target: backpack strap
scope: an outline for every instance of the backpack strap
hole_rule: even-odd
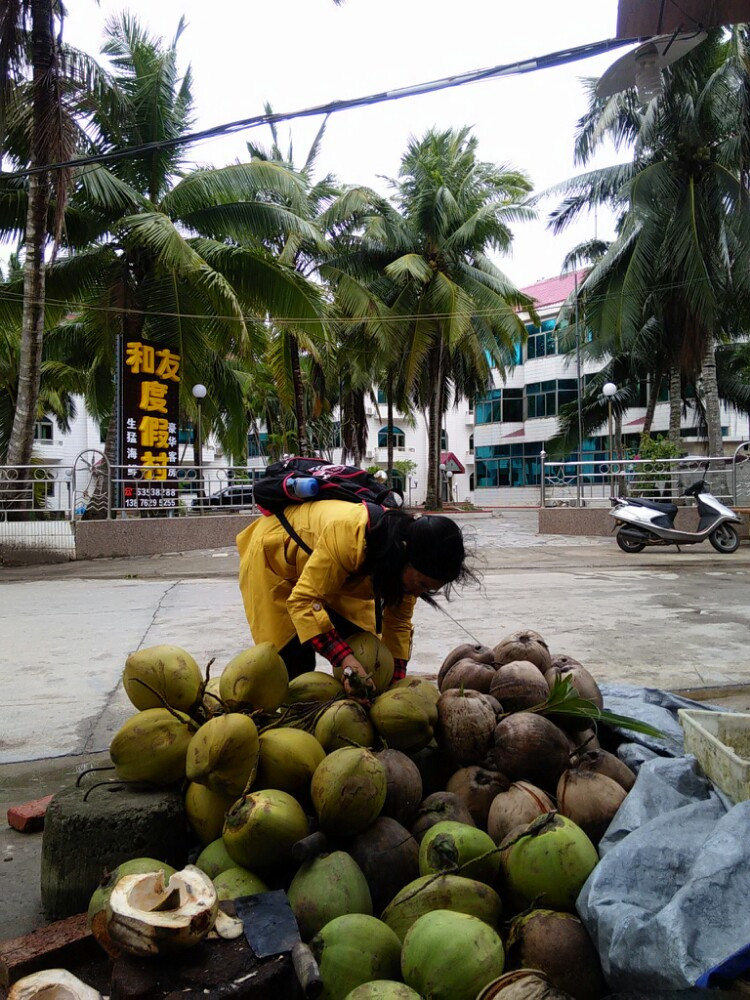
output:
[[[283,512],[284,511],[279,511],[275,515],[281,523],[286,531],[298,545],[301,548],[309,555],[312,555],[313,551],[301,538],[292,526]]]

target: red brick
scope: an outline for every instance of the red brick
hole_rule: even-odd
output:
[[[46,926],[21,937],[0,942],[0,992],[19,979],[41,969],[58,967],[71,968],[82,954],[91,952],[97,955],[100,951],[94,940],[88,927],[87,914],[83,913]]]
[[[44,828],[44,820],[47,808],[53,796],[49,795],[18,806],[11,807],[7,813],[8,824],[17,831],[28,833],[39,831]]]

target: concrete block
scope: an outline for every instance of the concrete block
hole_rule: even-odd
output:
[[[11,807],[7,812],[7,820],[10,827],[20,832],[28,833],[40,831],[44,826],[45,816],[47,808],[52,799],[52,794],[20,805]]]
[[[86,788],[68,787],[55,794],[48,808],[42,844],[41,877],[41,896],[43,909],[49,920],[59,919],[86,910],[92,894],[104,876],[122,862],[139,857],[152,857],[180,868],[186,863],[189,839],[183,797],[175,790],[137,790],[143,786],[109,783],[90,790],[86,798]]]

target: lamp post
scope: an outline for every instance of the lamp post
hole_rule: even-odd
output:
[[[444,498],[445,494],[446,465],[443,461],[439,465],[440,478],[441,490],[440,488],[441,496],[441,503]]]
[[[202,403],[207,394],[207,390],[205,385],[199,383],[192,387],[192,393],[196,401],[197,407],[197,420],[194,438],[194,464],[197,470],[198,482],[198,492],[200,500],[199,508],[202,512],[203,505],[202,500],[205,495],[202,478]]]
[[[610,477],[610,490],[614,495],[614,480],[613,461],[614,457],[613,450],[613,432],[612,409],[612,397],[617,393],[617,386],[612,382],[608,382],[603,385],[602,391],[607,400],[608,406],[608,427],[609,449]]]
[[[452,480],[454,475],[453,471],[449,469],[445,472],[446,480],[446,502],[452,503],[453,499],[452,486]]]

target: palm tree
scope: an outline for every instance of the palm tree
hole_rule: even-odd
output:
[[[477,140],[465,127],[457,130],[430,131],[420,140],[412,139],[402,160],[399,178],[393,182],[397,210],[379,216],[365,229],[364,242],[369,251],[390,257],[383,270],[395,292],[388,300],[391,313],[399,319],[398,329],[403,345],[404,381],[416,403],[427,408],[429,427],[429,452],[426,506],[440,508],[440,432],[442,416],[461,378],[463,392],[470,388],[465,375],[470,372],[471,390],[488,385],[491,364],[504,371],[518,342],[526,336],[518,311],[524,308],[534,314],[531,300],[520,292],[490,260],[489,252],[508,252],[512,241],[510,223],[533,218],[533,211],[520,204],[531,188],[525,174],[477,160]]]
[[[674,397],[682,378],[701,383],[706,407],[709,455],[721,455],[722,443],[715,355],[716,346],[730,338],[732,331],[746,328],[748,322],[750,258],[750,207],[746,186],[748,106],[744,99],[750,82],[746,27],[735,28],[729,41],[716,31],[698,48],[664,72],[664,94],[642,109],[631,90],[605,101],[596,98],[592,87],[589,111],[580,122],[576,142],[576,159],[585,165],[603,138],[612,138],[617,146],[633,144],[632,163],[586,173],[557,187],[567,195],[550,219],[553,230],[559,233],[582,209],[609,202],[620,216],[618,236],[590,273],[580,290],[588,324],[595,337],[610,337],[616,354],[630,352],[650,321],[661,331],[661,350],[668,360]]]

